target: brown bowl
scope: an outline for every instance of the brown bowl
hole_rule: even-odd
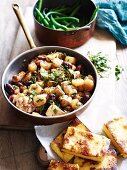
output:
[[[66,47],[73,48],[80,46],[90,39],[90,38],[93,34],[95,25],[95,21],[97,16],[97,13],[95,16],[93,20],[91,21],[86,25],[84,25],[84,26],[72,31],[64,31],[54,30],[46,27],[42,25],[36,20],[35,16],[35,12],[34,12],[37,5],[37,3],[36,3],[33,9],[34,22],[35,28],[35,32],[37,37],[39,41],[47,45],[55,45],[62,46]],[[54,1],[48,0],[44,0],[43,3],[43,7],[46,8],[53,8],[65,4],[63,5],[69,6],[73,5],[76,1],[80,3],[81,5],[80,12],[82,13],[79,15],[86,17],[89,21],[96,7],[96,5],[90,0],[52,0]]]
[[[45,47],[39,47],[26,51],[19,55],[14,59],[10,62],[10,63],[6,68],[3,74],[2,79],[2,90],[5,97],[8,102],[17,112],[18,113],[23,116],[23,115],[32,120],[36,123],[44,124],[45,125],[61,122],[67,121],[72,119],[75,118],[76,115],[83,113],[83,111],[87,108],[89,104],[92,100],[95,94],[97,87],[97,73],[95,68],[93,65],[87,58],[80,54],[70,49],[62,47],[56,46],[47,46]],[[11,81],[12,76],[20,72],[20,71],[25,69],[30,61],[37,56],[41,54],[45,54],[56,51],[57,51],[65,53],[68,55],[73,56],[76,58],[78,64],[82,64],[86,69],[86,72],[92,75],[95,81],[95,85],[92,95],[88,101],[82,106],[78,109],[71,112],[67,114],[59,116],[57,116],[51,117],[53,116],[47,117],[46,116],[38,117],[33,115],[25,112],[17,108],[9,99],[7,94],[5,90],[5,85]]]

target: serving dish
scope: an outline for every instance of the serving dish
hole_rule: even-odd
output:
[[[76,3],[81,5],[79,6],[81,6],[79,10],[80,18],[83,16],[85,21],[86,17],[88,21],[84,26],[82,26],[73,30],[68,31],[60,30],[54,30],[46,27],[39,23],[36,18],[35,13],[35,9],[37,6],[37,1],[33,9],[33,15],[34,19],[35,31],[37,37],[40,41],[41,42],[46,44],[47,45],[55,45],[67,47],[72,48],[78,47],[88,41],[92,36],[94,32],[95,22],[96,22],[97,12],[96,14],[92,20],[90,20],[92,15],[94,12],[96,8],[96,5],[90,0],[84,0],[86,1],[80,0],[60,0],[62,1],[56,0],[53,1],[49,0],[44,0],[43,3],[43,8],[54,8],[63,5],[71,7],[72,5]]]
[[[76,115],[81,113],[87,108],[89,104],[92,100],[95,94],[97,86],[97,74],[96,70],[93,65],[87,58],[76,52],[70,49],[64,47],[56,46],[51,46],[39,47],[35,48],[35,46],[34,42],[32,40],[32,36],[30,40],[30,35],[31,34],[27,34],[26,29],[24,29],[28,39],[31,46],[32,47],[34,47],[34,48],[23,53],[19,55],[13,60],[10,63],[5,70],[2,79],[2,90],[5,97],[8,102],[12,107],[16,109],[18,113],[23,116],[23,115],[30,119],[34,120],[36,122],[40,122],[44,124],[50,124],[55,123],[62,122],[73,119]],[[57,51],[61,52],[66,53],[69,55],[76,57],[78,63],[82,63],[84,60],[84,65],[87,69],[89,73],[93,76],[95,81],[95,85],[93,93],[91,97],[83,106],[76,110],[65,115],[52,117],[41,116],[41,117],[36,116],[32,115],[20,110],[14,105],[12,103],[8,98],[7,94],[6,94],[4,86],[8,83],[13,75],[16,74],[24,68],[24,65],[26,65],[36,56],[43,53],[43,54],[46,53],[52,52],[53,51]],[[13,5],[13,7],[17,12],[18,10],[17,16],[21,12],[18,5]],[[21,24],[22,26],[24,25],[22,24]],[[21,15],[20,16],[21,18]]]

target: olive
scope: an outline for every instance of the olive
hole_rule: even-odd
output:
[[[5,91],[10,95],[14,94],[14,90],[12,85],[7,83],[5,86]]]
[[[55,101],[56,99],[56,98],[55,94],[48,94],[47,96],[47,100],[50,101]]]
[[[83,69],[82,65],[78,65],[76,68],[77,71],[80,71],[80,73],[83,73]]]
[[[10,95],[9,98],[10,101],[12,102],[14,98],[14,96],[12,95]]]
[[[20,82],[15,82],[15,85],[19,87],[23,86],[24,85]]]
[[[44,54],[40,55],[37,57],[37,58],[41,60],[45,60],[46,59],[46,55]]]
[[[24,81],[23,84],[27,86],[31,85],[33,82],[31,81]]]
[[[82,97],[83,103],[87,102],[90,98],[91,96],[90,92],[85,92],[84,95],[83,99]]]

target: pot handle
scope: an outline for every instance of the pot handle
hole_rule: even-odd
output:
[[[71,30],[73,31],[65,32],[65,35],[72,35],[77,34],[75,33],[79,30],[73,30],[75,31]],[[87,25],[89,26],[84,26],[83,30],[84,29],[86,30],[84,31],[89,31],[89,30],[91,26],[92,25]]]
[[[36,46],[33,40],[27,25],[24,18],[22,11],[18,4],[14,3],[13,5],[12,3],[12,7],[19,21],[21,26],[22,26],[24,32],[30,46],[30,48],[36,48]]]

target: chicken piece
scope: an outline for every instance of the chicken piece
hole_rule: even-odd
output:
[[[26,73],[23,71],[21,71],[18,75],[14,75],[12,78],[12,81],[15,82],[20,82],[22,80]]]
[[[15,103],[16,107],[17,107],[23,111],[30,113],[34,111],[35,109],[35,107],[32,102],[29,98],[30,97],[26,96],[22,93],[18,93],[17,95],[13,95],[13,101],[11,102]]]
[[[58,106],[53,103],[54,104],[50,105],[45,114],[47,115],[45,116],[55,116],[64,115],[65,113],[65,112],[61,110]]]
[[[65,94],[60,85],[58,85],[54,88],[56,89],[54,90],[57,96],[60,96],[65,95]]]
[[[58,58],[53,58],[55,59],[51,60],[52,64],[52,68],[55,68],[60,67],[63,62],[64,61]]]
[[[52,64],[52,63],[45,61],[42,60],[40,63],[40,67],[46,69],[44,70],[49,70],[51,68]]]
[[[67,95],[64,95],[59,98],[61,103],[62,107],[67,107],[65,106],[71,105],[72,98]]]

